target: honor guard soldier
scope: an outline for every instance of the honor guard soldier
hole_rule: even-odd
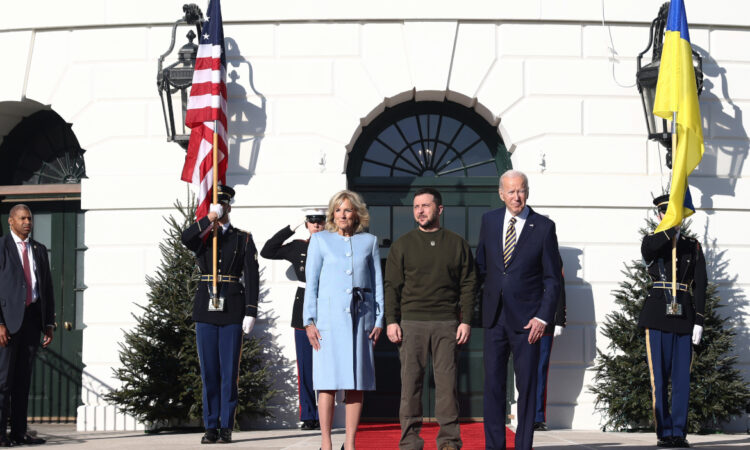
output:
[[[238,386],[239,366],[243,332],[249,334],[255,322],[259,292],[259,274],[256,248],[250,233],[234,228],[229,222],[230,202],[235,193],[231,187],[218,185],[218,204],[212,204],[208,214],[191,225],[182,233],[182,243],[195,253],[201,275],[193,305],[193,319],[196,323],[196,337],[203,387],[203,415],[205,430],[201,443],[206,444],[218,442],[231,443],[235,412],[238,402]],[[217,274],[217,291],[213,294],[213,254],[212,229],[218,227]]]
[[[652,383],[653,404],[658,447],[676,448],[690,446],[686,440],[692,352],[691,344],[698,345],[702,336],[707,282],[706,264],[702,249],[696,239],[680,234],[680,225],[667,230],[645,236],[642,242],[641,253],[653,283],[640,315],[639,326],[645,329],[647,356]],[[669,196],[663,195],[654,199],[660,221],[666,212]],[[672,249],[676,241],[676,279],[672,279],[673,254]],[[668,385],[671,375],[671,412],[668,400]]]
[[[540,340],[540,355],[537,374],[536,405],[534,423],[533,427],[535,431],[549,431],[546,416],[547,395],[549,366],[552,348],[554,339],[562,335],[563,330],[566,325],[566,295],[564,287],[564,271],[563,269],[561,280],[562,284],[554,318],[554,323],[549,323],[545,328],[544,334]]]
[[[273,260],[285,260],[291,263],[298,281],[298,287],[296,291],[293,305],[291,326],[294,328],[298,375],[301,429],[306,430],[312,430],[320,428],[312,377],[312,348],[303,325],[302,310],[304,301],[305,285],[305,267],[309,240],[294,240],[288,243],[283,243],[295,233],[289,225],[279,231],[265,243],[261,251],[261,257]],[[305,208],[306,218],[304,224],[311,235],[325,229],[326,208]]]

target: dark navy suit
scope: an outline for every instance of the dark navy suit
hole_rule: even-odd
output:
[[[0,436],[4,436],[9,416],[11,424],[11,437],[19,439],[26,435],[28,397],[31,380],[31,373],[36,352],[40,344],[41,334],[47,326],[53,326],[55,317],[53,292],[50,269],[46,247],[33,239],[28,239],[32,249],[37,286],[38,298],[27,307],[25,303],[26,297],[26,287],[23,267],[16,244],[9,231],[8,235],[0,237],[0,324],[5,325],[11,338],[6,347],[0,347]]]
[[[505,449],[506,390],[507,366],[508,358],[512,352],[518,392],[518,422],[515,445],[518,450],[531,449],[533,438],[533,423],[535,407],[535,393],[539,355],[539,342],[528,344],[529,330],[523,329],[534,316],[549,324],[553,322],[561,287],[561,265],[554,221],[536,213],[530,208],[513,253],[506,269],[503,258],[503,223],[507,208],[501,208],[486,213],[482,218],[477,256],[479,272],[484,284],[482,303],[483,311],[482,324],[485,329],[484,352],[485,371],[484,404],[486,449]]]

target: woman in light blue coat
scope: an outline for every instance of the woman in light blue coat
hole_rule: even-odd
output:
[[[357,193],[345,190],[333,195],[327,211],[326,230],[313,235],[309,243],[306,267],[306,285],[303,315],[307,335],[315,351],[313,355],[313,386],[318,393],[318,406],[323,450],[331,449],[331,428],[333,419],[334,399],[337,390],[345,390],[346,416],[346,449],[354,449],[355,435],[362,409],[363,391],[375,389],[374,348],[382,330],[383,314],[383,297],[381,267],[377,239],[374,235],[364,232],[369,223],[369,214],[363,201]]]

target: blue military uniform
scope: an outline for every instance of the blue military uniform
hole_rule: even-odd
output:
[[[305,287],[299,286],[296,291],[293,306],[291,325],[295,330],[295,345],[297,361],[300,408],[300,419],[303,423],[302,429],[314,429],[319,428],[319,420],[312,378],[312,365],[313,353],[312,348],[304,328],[302,313],[305,291]],[[284,245],[285,241],[291,237],[294,233],[288,225],[279,231],[265,243],[261,251],[261,256],[268,259],[289,261],[292,265],[298,280],[303,283],[305,282],[305,266],[307,257],[308,241],[302,240],[295,240]],[[324,215],[321,220],[326,220]]]
[[[239,365],[242,340],[242,323],[245,316],[256,317],[259,292],[259,274],[256,248],[250,233],[238,229],[229,224],[219,228],[218,239],[217,265],[219,297],[224,299],[223,311],[210,310],[213,265],[211,227],[209,217],[203,217],[182,232],[182,243],[195,253],[202,277],[194,298],[192,319],[196,322],[196,338],[203,384],[203,417],[208,436],[215,441],[217,429],[221,429],[222,440],[226,433],[230,441],[238,399],[238,385]],[[231,195],[220,195],[220,201],[228,202],[235,192],[231,191]],[[221,186],[224,191],[231,189]]]
[[[534,431],[547,431],[546,416],[546,409],[549,365],[554,338],[554,331],[556,326],[566,327],[566,295],[564,287],[564,270],[561,280],[561,288],[553,323],[548,323],[540,342],[540,355],[537,374],[536,405],[534,424]]]
[[[641,252],[653,284],[639,317],[639,326],[645,328],[648,364],[651,373],[653,404],[658,445],[664,447],[688,447],[686,439],[692,353],[691,341],[694,325],[703,326],[707,281],[705,257],[697,240],[678,233],[677,229],[673,228],[662,232],[645,236],[642,242]],[[671,303],[672,273],[672,241],[677,237],[677,293],[676,300],[681,306],[680,314],[667,314],[667,305]],[[666,208],[669,196],[661,196],[653,201],[660,208]],[[671,377],[671,409],[669,403],[668,384]]]

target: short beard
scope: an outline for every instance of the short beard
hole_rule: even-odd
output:
[[[424,226],[420,227],[426,229],[439,228],[440,224],[439,220],[439,216],[437,216],[432,218],[427,222],[426,222]]]

